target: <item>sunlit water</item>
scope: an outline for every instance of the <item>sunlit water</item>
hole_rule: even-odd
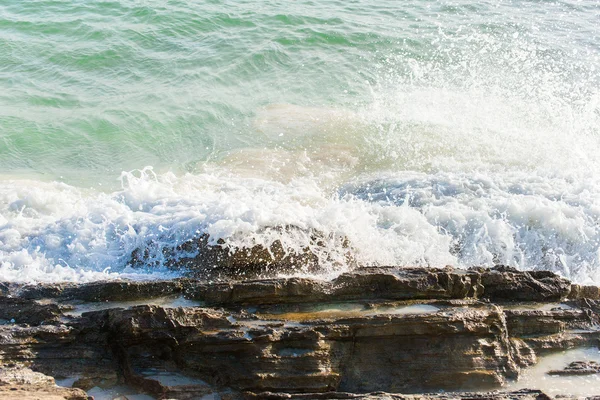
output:
[[[330,238],[346,238],[357,265],[471,266],[504,263],[523,269],[550,269],[581,283],[600,283],[600,4],[596,1],[318,1],[165,1],[3,0],[0,9],[0,278],[12,281],[81,281],[125,277],[144,279],[179,275],[160,266],[164,249],[205,233],[234,247],[281,240],[289,251],[310,246],[310,229]],[[329,277],[349,268],[341,240],[333,240],[323,249],[316,249]],[[133,250],[149,246],[152,266],[136,270],[128,265]],[[299,227],[288,232],[264,229],[278,226]]]
[[[583,398],[585,396],[596,396],[600,394],[600,374],[596,374],[575,376],[568,376],[548,375],[549,371],[565,369],[571,362],[578,361],[600,361],[600,352],[598,348],[584,348],[568,350],[539,358],[537,364],[524,371],[522,375],[518,381],[508,383],[504,389],[509,390],[515,390],[529,388],[536,388],[551,396],[564,395],[569,395]]]

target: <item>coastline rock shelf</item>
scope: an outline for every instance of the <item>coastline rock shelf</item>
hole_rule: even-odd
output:
[[[574,348],[599,348],[600,289],[593,286],[578,286],[547,271],[523,272],[500,266],[492,269],[361,268],[328,281],[300,278],[275,278],[213,283],[189,278],[157,282],[98,282],[87,284],[40,284],[34,286],[0,283],[0,399],[32,398],[67,399],[107,398],[111,392],[121,399],[444,399],[551,399],[541,387],[510,391],[506,386],[547,354]],[[596,363],[583,361],[568,368],[592,374],[600,372]]]

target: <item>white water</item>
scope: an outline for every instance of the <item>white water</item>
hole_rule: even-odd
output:
[[[503,263],[522,269],[549,269],[580,283],[600,283],[600,49],[598,45],[598,5],[593,2],[531,2],[515,1],[449,3],[445,2],[323,2],[291,5],[278,2],[215,4],[205,2],[154,6],[117,2],[80,5],[67,2],[47,7],[15,2],[1,8],[6,67],[0,79],[0,163],[6,176],[0,178],[0,280],[27,282],[166,278],[179,275],[162,267],[162,250],[207,232],[213,241],[224,239],[232,248],[281,240],[289,250],[312,246],[308,230],[319,230],[328,241],[324,248],[313,248],[325,266],[323,277],[332,277],[348,268],[342,243],[346,237],[358,265],[470,266]],[[150,250],[148,269],[128,267],[132,250],[146,247]],[[267,228],[280,226],[301,228],[283,232]],[[140,23],[139,17],[157,12],[157,17]],[[63,23],[66,15],[74,15],[72,23]]]
[[[598,94],[576,107],[553,107],[480,92],[454,92],[404,86],[375,92],[373,103],[355,110],[317,109],[286,105],[271,106],[258,111],[254,122],[268,146],[233,152],[218,161],[206,164],[202,173],[179,175],[168,172],[155,174],[151,167],[121,174],[121,190],[84,189],[57,182],[5,179],[0,182],[0,276],[7,281],[85,281],[116,278],[143,279],[178,275],[155,265],[143,271],[127,266],[132,250],[149,245],[152,261],[162,263],[162,247],[172,247],[206,232],[214,243],[222,237],[232,247],[266,244],[280,238],[288,249],[300,249],[310,244],[309,229],[318,230],[332,239],[326,248],[315,248],[326,268],[325,277],[348,269],[340,243],[345,236],[359,265],[390,265],[459,266],[507,264],[523,269],[549,269],[580,283],[600,283],[600,194]],[[302,229],[284,233],[263,228],[291,225]]]

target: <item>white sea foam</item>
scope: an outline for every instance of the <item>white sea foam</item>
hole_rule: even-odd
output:
[[[284,183],[271,180],[212,173],[178,176],[172,174],[154,175],[150,169],[123,174],[123,190],[113,193],[77,189],[66,184],[23,181],[4,181],[1,186],[0,271],[4,279],[16,281],[82,281],[128,277],[136,279],[162,277],[169,272],[154,265],[145,270],[134,270],[127,266],[133,249],[146,246],[151,250],[150,261],[162,262],[162,247],[173,247],[202,233],[209,233],[213,242],[221,238],[238,247],[259,243],[268,244],[279,237],[275,231],[264,231],[265,227],[290,225],[348,239],[357,262],[364,265],[487,265],[505,263],[524,269],[547,268],[580,282],[598,282],[600,266],[600,182],[592,177],[578,179],[552,174],[531,176],[526,172],[499,173],[401,172],[363,179],[346,185],[337,192],[319,186],[314,179],[303,177]],[[330,275],[343,271],[344,249],[339,248],[339,242],[332,241],[327,255],[320,248],[322,259],[330,263]],[[301,230],[284,234],[283,242],[288,248],[300,249],[310,244],[309,236]]]
[[[455,90],[399,85],[375,92],[372,103],[352,110],[315,109],[288,105],[271,106],[257,112],[256,127],[265,137],[264,146],[235,151],[193,174],[155,173],[150,167],[121,174],[122,189],[112,193],[74,187],[64,183],[5,179],[0,182],[0,277],[12,281],[84,281],[121,278],[148,279],[178,275],[164,267],[163,248],[173,248],[191,238],[208,233],[213,244],[221,238],[234,248],[282,241],[286,248],[299,250],[311,245],[309,230],[316,230],[331,238],[347,238],[354,257],[359,265],[384,265],[465,266],[504,263],[523,269],[549,269],[580,283],[600,283],[600,181],[598,159],[600,117],[597,94],[576,107],[544,104],[478,90]],[[325,278],[345,270],[345,250],[338,240],[332,240],[323,248],[313,248],[326,268]],[[148,268],[136,269],[129,266],[132,252],[140,247],[149,249]],[[293,226],[301,229],[281,232],[267,227]]]
[[[291,250],[313,245],[307,232],[315,229],[331,239],[324,248],[314,248],[330,276],[345,270],[346,250],[339,247],[345,237],[358,264],[440,265],[508,264],[523,269],[550,269],[579,282],[600,282],[600,56],[597,37],[596,6],[591,4],[486,2],[450,6],[445,3],[329,4],[287,8],[288,23],[273,15],[281,15],[279,3],[216,8],[207,3],[203,7],[165,8],[164,13],[191,18],[156,18],[133,31],[139,12],[117,13],[102,25],[61,24],[60,36],[22,29],[15,21],[32,19],[31,11],[16,4],[1,16],[9,29],[1,42],[16,51],[9,53],[0,122],[3,143],[1,164],[5,172],[24,176],[0,178],[0,281],[87,281],[101,279],[173,277],[178,274],[165,268],[163,250],[205,233],[234,247],[271,243],[278,238]],[[148,248],[147,268],[128,267],[134,249]],[[44,11],[49,25],[70,12],[71,4]],[[201,44],[173,36],[174,32],[195,32],[207,39]],[[116,55],[106,58],[71,48],[84,46]],[[74,10],[84,22],[98,14],[92,9]],[[146,163],[156,166],[123,173],[119,187],[116,170],[142,167]],[[64,178],[69,184],[39,180],[41,175]],[[49,60],[47,50],[58,43],[61,50]],[[301,229],[269,230],[277,226],[294,226]],[[222,19],[226,25],[197,23]],[[232,17],[256,26],[227,22]]]

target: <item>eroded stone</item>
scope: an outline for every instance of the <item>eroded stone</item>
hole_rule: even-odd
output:
[[[3,316],[19,315],[17,322],[0,325],[0,371],[6,371],[12,365],[24,365],[37,373],[59,377],[77,377],[75,385],[86,390],[103,385],[129,385],[158,398],[200,398],[207,396],[236,399],[245,396],[317,396],[307,398],[391,398],[416,398],[405,393],[436,391],[497,389],[508,379],[516,378],[521,370],[535,363],[538,355],[549,351],[598,344],[598,308],[595,300],[581,298],[559,306],[554,303],[563,299],[572,285],[551,273],[525,273],[501,267],[495,269],[409,268],[381,267],[356,269],[329,281],[304,278],[275,278],[211,283],[193,278],[165,282],[99,282],[79,285],[69,284],[29,286],[10,285],[0,304],[7,304]],[[198,301],[181,303],[184,307],[124,304],[82,314],[61,312],[61,301],[141,301],[181,295]],[[483,398],[535,398],[543,395],[537,392],[497,394],[474,394]],[[405,395],[365,394],[376,390]],[[532,301],[544,301],[545,307],[532,306]],[[423,394],[424,398],[458,398]],[[331,310],[322,309],[328,303]]]

